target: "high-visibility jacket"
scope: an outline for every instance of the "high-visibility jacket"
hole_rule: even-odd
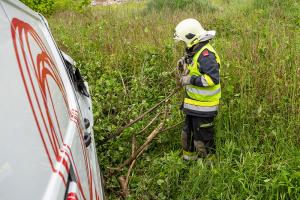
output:
[[[201,74],[199,68],[201,69],[200,63],[198,61],[199,56],[201,55],[203,51],[207,50],[215,54],[217,64],[218,63],[220,67],[221,65],[220,58],[216,52],[211,45],[208,43],[202,47],[193,57],[193,62],[187,66],[189,71],[189,76],[196,76],[201,77],[201,79],[208,85],[201,87],[193,85],[185,85],[186,96],[184,100],[183,109],[193,111],[196,113],[217,112],[218,110],[219,101],[221,97],[221,88],[220,83],[215,84],[210,76],[206,74]]]

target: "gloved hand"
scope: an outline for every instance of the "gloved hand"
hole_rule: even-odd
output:
[[[185,57],[180,58],[177,62],[177,69],[181,72],[183,72],[185,70],[186,66]]]
[[[182,76],[180,80],[180,81],[182,85],[183,86],[191,84],[191,76],[185,75],[187,76]]]

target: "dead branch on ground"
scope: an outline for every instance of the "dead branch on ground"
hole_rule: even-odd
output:
[[[117,171],[121,171],[123,167],[124,167],[132,163],[132,161],[136,159],[139,154],[147,147],[148,147],[148,145],[157,135],[162,128],[163,128],[164,122],[161,122],[152,132],[148,137],[145,143],[137,149],[137,150],[131,157],[126,160],[116,168]]]
[[[164,99],[145,112],[139,116],[134,120],[133,120],[124,126],[120,128],[113,134],[107,137],[99,143],[102,144],[103,144],[117,137],[122,135],[123,131],[127,128],[131,126],[142,119],[148,114],[155,110],[161,105],[166,102],[180,90],[180,88],[176,88],[175,90]]]
[[[183,123],[185,122],[183,121],[180,122],[175,124],[160,131],[160,133],[165,132],[174,128],[182,124]]]
[[[140,135],[141,134],[151,126],[156,120],[163,112],[159,112],[155,117],[151,119],[151,121],[137,134]]]

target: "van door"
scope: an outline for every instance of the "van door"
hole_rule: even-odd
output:
[[[84,123],[74,90],[59,51],[46,25],[39,15],[17,1],[2,0],[0,1],[6,20],[2,20],[0,25],[6,27],[0,30],[0,40],[7,45],[7,48],[1,47],[4,64],[3,72],[7,73],[1,82],[9,86],[2,89],[6,91],[6,97],[0,99],[5,111],[9,113],[7,118],[1,111],[1,118],[9,127],[0,132],[9,134],[7,146],[7,157],[0,157],[0,167],[2,163],[11,172],[5,183],[0,181],[0,197],[4,194],[5,199],[65,199],[70,182],[75,182],[78,187],[78,199],[98,199],[100,195],[100,189],[95,182],[100,182],[97,175],[93,173],[90,153],[85,146],[83,138],[85,130]],[[0,144],[5,143],[1,140]]]
[[[49,179],[53,171],[48,167],[49,163],[47,155],[43,147],[35,121],[30,104],[27,98],[27,91],[25,90],[15,54],[14,45],[12,40],[10,23],[4,11],[0,2],[0,67],[1,71],[0,76],[0,89],[1,93],[0,104],[0,120],[1,126],[0,137],[1,135],[0,144],[1,149],[0,156],[0,199],[6,200],[13,199],[41,199],[43,196],[48,185]]]
[[[94,138],[94,134],[93,130],[94,122],[92,104],[88,83],[84,80],[79,71],[76,67],[76,62],[68,55],[62,51],[61,52],[63,58],[68,70],[71,75],[71,79],[75,89],[75,91],[80,109],[82,117],[84,120],[84,137],[85,143],[87,148],[91,163],[92,173],[97,176],[96,180],[102,180],[101,170],[100,172],[96,151],[97,153]],[[96,188],[100,188],[100,194],[104,195],[104,189],[102,181],[95,181]]]

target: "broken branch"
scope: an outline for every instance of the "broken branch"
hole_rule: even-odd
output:
[[[117,169],[121,169],[129,164],[135,159],[136,159],[138,155],[139,155],[141,151],[142,152],[155,137],[163,127],[164,123],[165,122],[161,122],[158,126],[158,127],[154,129],[150,135],[148,137],[145,143],[140,147],[138,149],[131,157],[126,160],[125,161],[125,162],[118,166]]]
[[[123,131],[127,128],[131,126],[142,119],[148,114],[156,109],[161,105],[166,102],[174,95],[178,92],[180,88],[176,88],[175,90],[164,99],[145,112],[139,116],[134,120],[130,122],[124,126],[118,129],[115,134],[113,134],[105,138],[99,143],[102,144],[103,144],[121,135]]]
[[[145,127],[138,133],[138,135],[142,133],[153,124],[158,117],[163,113],[162,112],[158,113]]]

